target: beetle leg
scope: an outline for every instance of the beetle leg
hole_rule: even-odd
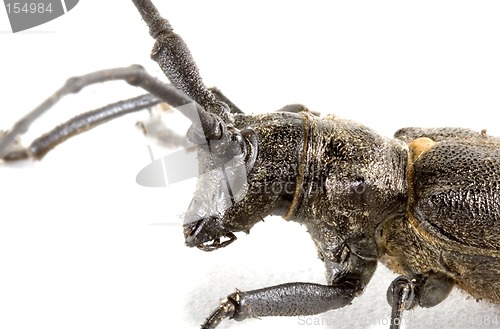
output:
[[[244,292],[238,291],[226,297],[207,319],[202,326],[203,329],[210,329],[214,328],[226,317],[240,321],[249,318],[255,318],[265,316],[286,316],[309,315],[321,313],[348,305],[356,295],[359,290],[359,281],[355,280],[347,280],[331,285],[325,285],[310,283],[295,282]]]
[[[400,276],[392,282],[387,292],[387,299],[392,308],[390,329],[399,329],[401,324],[403,311],[412,309],[418,305],[422,307],[431,307],[437,305],[447,297],[454,285],[454,281],[442,273],[428,272],[430,273],[416,275],[414,279],[406,276]]]
[[[418,305],[425,308],[432,307],[438,304],[447,298],[454,286],[454,282],[451,278],[444,274],[430,271],[432,272],[416,276],[416,296],[418,300]]]
[[[339,264],[329,260],[325,261],[328,285],[298,282],[290,283],[243,292],[238,291],[226,297],[207,319],[202,326],[203,329],[214,329],[225,317],[239,321],[249,318],[256,318],[266,316],[287,316],[312,315],[343,307],[351,303],[354,298],[361,293],[371,278],[377,264],[376,260],[367,260],[350,253],[344,262]]]
[[[416,306],[415,291],[415,280],[410,278],[406,276],[398,276],[391,284],[387,292],[387,299],[392,308],[391,314],[391,318],[390,329],[399,329],[401,324],[403,311],[411,309]]]
[[[236,301],[232,299],[232,296],[237,294],[238,292],[222,300],[219,306],[215,309],[201,326],[201,329],[213,329],[217,327],[223,319],[228,317],[232,318],[238,305]]]

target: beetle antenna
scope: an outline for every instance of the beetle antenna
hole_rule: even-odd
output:
[[[206,87],[202,80],[197,67],[185,42],[178,34],[174,33],[171,25],[168,20],[162,17],[157,9],[150,0],[132,0],[149,28],[150,34],[156,41],[151,54],[152,59],[156,61],[167,77],[174,86],[181,90],[194,100],[210,114],[218,116],[221,120],[220,124],[231,123],[232,119],[229,106],[217,98],[210,89]],[[218,138],[209,138],[212,139],[218,139],[223,137],[219,134],[226,129],[224,127],[220,129]],[[208,135],[215,135],[212,131]],[[202,122],[205,118],[201,118]]]

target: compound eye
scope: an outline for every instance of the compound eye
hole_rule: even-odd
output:
[[[244,142],[245,148],[245,159],[244,159],[247,171],[249,174],[255,163],[258,153],[258,136],[256,132],[251,128],[246,128],[241,131],[241,135],[244,139],[243,144]]]

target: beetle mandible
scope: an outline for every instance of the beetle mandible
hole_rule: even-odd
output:
[[[453,163],[443,163],[459,150],[461,154],[474,154],[475,162],[484,157],[484,163],[495,160],[496,139],[485,134],[464,130],[428,130],[408,129],[399,131],[396,140],[382,138],[360,125],[333,117],[321,118],[299,106],[286,108],[288,111],[252,117],[237,114],[224,116],[226,109],[216,96],[216,104],[223,108],[211,111],[222,116],[224,121],[213,125],[209,115],[204,123],[202,139],[210,132],[209,140],[217,140],[222,136],[236,137],[222,142],[222,158],[235,140],[238,150],[244,149],[245,160],[248,165],[248,185],[258,187],[277,181],[283,183],[283,192],[263,194],[249,204],[243,200],[219,214],[210,214],[210,205],[195,195],[192,212],[187,214],[186,239],[189,245],[212,249],[224,246],[234,239],[233,231],[245,231],[266,215],[273,213],[301,222],[308,227],[318,248],[318,252],[327,266],[329,286],[302,284],[281,286],[274,289],[247,293],[246,298],[250,300],[260,293],[264,302],[256,301],[256,306],[267,307],[267,295],[275,292],[286,295],[290,289],[295,291],[287,305],[296,298],[306,301],[308,296],[330,291],[338,293],[347,304],[351,297],[362,290],[373,272],[376,259],[381,259],[395,269],[412,276],[401,281],[403,287],[419,292],[414,302],[429,306],[445,297],[457,275],[466,276],[468,266],[478,268],[466,255],[480,254],[491,267],[479,277],[494,277],[492,284],[495,288],[498,262],[498,230],[495,220],[496,200],[493,174],[487,182],[482,182],[485,191],[462,190],[461,183],[474,184],[469,181],[478,176],[484,168],[479,165],[475,174],[464,170],[462,180],[454,180],[464,166],[452,167]],[[466,210],[472,211],[472,217],[490,218],[483,225],[462,226],[457,232],[452,219],[447,222],[428,214],[429,207],[436,204],[440,211],[446,211],[440,203],[454,203],[453,207],[462,208],[463,212],[446,213],[458,223],[465,219],[459,216]],[[310,310],[305,302],[301,303],[302,310],[288,310],[280,304],[269,308],[278,315],[318,312],[333,307],[311,299]],[[198,95],[180,82],[171,81],[199,103],[205,109],[211,106],[210,95]],[[432,240],[428,248],[423,248],[429,241],[412,241],[425,258],[424,265],[418,257],[410,264],[405,264],[416,251],[410,249],[412,237],[429,239],[438,235],[440,239]],[[498,290],[468,287],[476,297],[489,297],[481,294],[487,291],[493,294],[488,298],[498,303]],[[436,296],[426,296],[424,286],[431,283],[443,290]],[[432,169],[450,168],[450,172],[441,173],[446,180],[433,181],[435,174]],[[432,189],[433,185],[450,186],[449,201],[441,189],[437,195]],[[280,170],[285,164],[295,163],[295,175]],[[211,215],[203,218],[195,218],[201,206],[209,207],[203,210]],[[404,236],[409,230],[397,226],[405,222],[417,235]],[[243,318],[242,314],[231,314],[234,300],[224,306],[231,312],[227,315]],[[218,321],[220,312],[216,311],[207,326],[212,326]],[[445,233],[450,231],[458,234],[451,243]],[[468,282],[482,283],[479,278],[461,281],[462,285]],[[237,128],[233,131],[218,127],[226,125]],[[252,213],[257,217],[241,216],[241,212]],[[435,258],[435,248],[439,248],[440,258]],[[480,197],[484,194],[488,202],[483,204]],[[423,212],[420,218],[414,215],[416,210]],[[440,252],[442,248],[448,248],[450,254]],[[488,168],[488,173],[496,167],[494,163]],[[201,149],[200,158],[208,157]],[[451,155],[439,158],[440,152]],[[279,144],[287,146],[283,149],[275,148]],[[230,239],[222,243],[219,239],[224,237]],[[231,299],[238,299],[243,296],[235,295]],[[460,267],[465,267],[465,272],[459,272]],[[265,315],[257,312],[251,316]],[[482,233],[473,234],[479,228]],[[235,122],[229,122],[232,115]],[[397,249],[403,244],[404,250]]]

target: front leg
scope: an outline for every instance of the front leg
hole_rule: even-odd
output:
[[[245,292],[237,291],[223,299],[218,307],[212,313],[201,327],[203,329],[214,329],[225,317],[239,321],[249,318],[256,318],[266,316],[287,316],[312,315],[321,313],[348,305],[355,297],[361,293],[371,277],[376,267],[376,261],[370,260],[364,260],[351,253],[349,258],[345,264],[336,264],[329,261],[325,262],[327,269],[327,278],[336,277],[333,281],[326,285],[311,283],[294,282]],[[339,268],[347,270],[339,272]]]
[[[244,292],[237,291],[224,299],[219,306],[208,318],[202,326],[203,329],[209,329],[214,328],[226,317],[240,321],[249,318],[256,318],[264,316],[287,316],[310,315],[321,313],[348,305],[356,295],[359,290],[359,286],[358,281],[345,280],[347,281],[330,286],[311,283],[304,283],[298,282],[285,284]]]

